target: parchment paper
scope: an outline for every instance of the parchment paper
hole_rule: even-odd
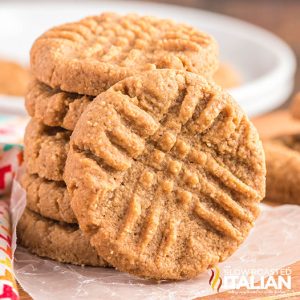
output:
[[[167,282],[157,283],[142,279],[108,268],[81,267],[58,263],[47,259],[43,259],[28,253],[25,249],[18,247],[15,252],[14,269],[16,278],[23,288],[35,299],[59,299],[133,299],[190,299],[214,293],[209,281],[211,274],[210,269],[195,279],[181,282]],[[222,273],[227,268],[240,270],[245,269],[274,270],[288,265],[300,260],[300,206],[288,205],[273,207],[261,204],[262,212],[249,236],[239,249],[226,261],[218,265]],[[18,218],[25,206],[25,193],[16,181],[14,184],[11,205],[14,227]],[[225,290],[221,288],[220,292]]]

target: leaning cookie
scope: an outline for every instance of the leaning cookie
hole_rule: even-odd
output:
[[[211,77],[218,68],[218,53],[216,41],[209,35],[199,31],[195,28],[168,20],[132,15],[121,16],[113,13],[105,13],[100,15],[86,18],[79,21],[52,28],[36,40],[31,49],[31,69],[35,77],[40,81],[53,88],[58,88],[64,91],[95,96],[104,91],[117,82],[129,76],[145,71],[155,69],[178,69],[185,70]]]
[[[39,214],[44,217],[52,219],[58,221],[69,223],[77,223],[76,218],[71,208],[70,203],[70,199],[64,182],[54,181],[48,180],[41,178],[37,175],[32,175],[25,173],[22,177],[21,183],[26,192],[27,207],[31,210]]]
[[[79,119],[72,134],[64,176],[71,199],[71,206],[82,229],[90,238],[91,243],[102,257],[118,269],[143,277],[158,279],[187,279],[193,277],[229,257],[246,238],[259,212],[258,202],[264,197],[265,181],[265,165],[263,149],[256,130],[242,111],[230,96],[214,84],[195,74],[173,70],[155,70],[127,78],[100,95],[91,103]]]
[[[49,179],[47,180],[63,181],[63,172],[69,146],[69,141],[71,132],[58,127],[49,127],[36,120],[32,119],[27,126],[24,138],[24,154],[26,169],[29,174],[38,174],[42,178]]]
[[[92,247],[87,239],[76,225],[70,225],[57,222],[44,218],[37,214],[27,209],[26,208],[17,226],[17,240],[18,244],[28,249],[31,253],[36,254],[42,257],[46,257],[60,262],[78,265],[100,266],[104,267],[108,266],[107,262],[102,259]]]
[[[42,83],[36,80],[31,83],[25,98],[25,104],[28,114],[33,118],[48,126],[57,127],[61,127],[73,131],[77,121],[82,113],[93,98],[88,96],[64,92],[60,90],[53,89]]]
[[[268,141],[264,141],[264,148],[266,156],[267,172],[267,177],[266,200],[272,202],[281,203],[300,204],[300,135],[293,135],[281,137]]]

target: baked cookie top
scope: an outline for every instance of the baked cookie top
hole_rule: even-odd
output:
[[[256,130],[231,96],[212,83],[208,82],[202,77],[188,72],[172,70],[155,70],[124,79],[96,98],[88,107],[78,121],[72,135],[64,176],[71,199],[71,206],[82,229],[90,236],[91,242],[101,256],[117,268],[143,277],[159,279],[185,279],[193,277],[231,255],[246,237],[258,214],[258,204],[265,194],[265,165],[263,149]]]
[[[138,16],[133,14],[122,16],[111,13],[105,13],[100,15],[86,18],[77,22],[62,25],[49,30],[36,40],[31,49],[31,68],[34,75],[37,79],[54,88],[59,88],[65,91],[89,95],[97,95],[125,77],[147,70],[168,68],[173,69],[182,69],[207,76],[211,76],[218,68],[217,47],[215,40],[210,36],[192,27],[169,20]]]

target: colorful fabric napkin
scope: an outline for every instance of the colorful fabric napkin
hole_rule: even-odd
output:
[[[17,300],[19,297],[16,282],[13,271],[12,244],[12,234],[11,219],[9,205],[9,201],[13,180],[23,162],[23,150],[22,141],[27,120],[27,118],[18,116],[8,115],[0,115],[0,299],[6,299]]]

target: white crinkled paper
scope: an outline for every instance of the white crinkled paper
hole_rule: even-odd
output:
[[[190,299],[214,293],[209,283],[211,274],[209,270],[195,279],[181,282],[163,282],[158,284],[150,281],[141,279],[109,268],[82,267],[63,264],[50,260],[40,258],[30,254],[24,248],[18,247],[15,252],[14,266],[15,276],[22,287],[35,299],[54,299],[58,300],[69,299],[123,299],[144,299]],[[299,237],[300,227],[300,206],[292,205],[285,205],[273,207],[261,204],[262,211],[254,228],[247,239],[237,251],[226,261],[218,265],[221,272],[226,268],[237,269],[279,269],[300,260],[300,241]],[[14,228],[17,221],[25,206],[25,193],[17,182],[15,182],[11,202],[12,215]]]

